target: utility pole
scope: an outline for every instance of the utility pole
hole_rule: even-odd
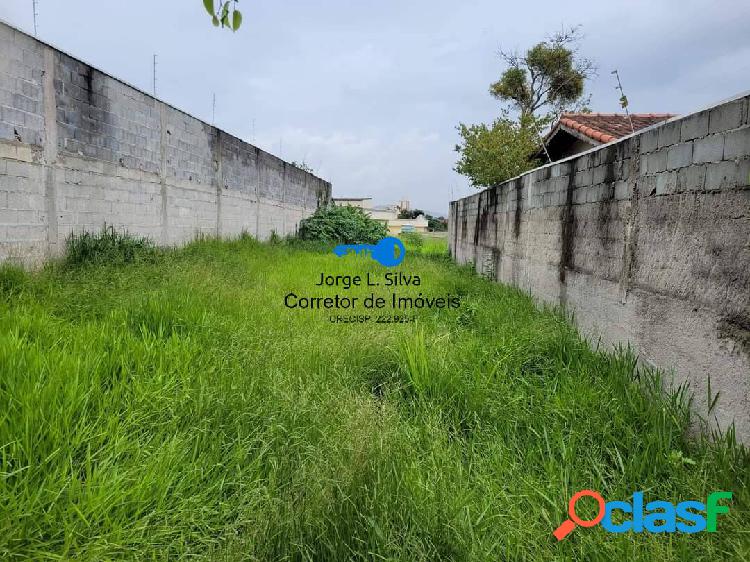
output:
[[[629,113],[628,106],[629,105],[628,100],[623,90],[618,71],[617,68],[611,72],[616,76],[618,85],[614,88],[619,90],[621,94],[620,102],[621,106],[625,111],[628,118],[631,129],[631,133],[635,132],[631,117]]]
[[[157,56],[155,53],[153,56],[153,94],[155,98],[157,94]]]
[[[34,32],[35,38],[37,35],[37,18],[38,14],[37,5],[37,0],[33,0],[33,16]]]

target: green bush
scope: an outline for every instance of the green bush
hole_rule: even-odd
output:
[[[117,265],[153,259],[156,254],[156,248],[153,242],[145,237],[136,237],[126,232],[115,231],[114,227],[105,225],[99,233],[84,232],[80,234],[71,233],[66,242],[65,264],[69,266],[78,266],[86,264],[113,264]]]
[[[387,232],[385,225],[369,217],[362,209],[348,206],[329,206],[318,209],[314,215],[300,222],[299,237],[303,240],[312,240],[324,242],[334,242],[348,244],[374,243],[386,236]]]

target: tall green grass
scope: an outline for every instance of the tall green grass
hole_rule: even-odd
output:
[[[408,254],[435,259],[449,261],[447,236],[442,233],[416,234],[418,233],[405,233],[400,235],[400,237],[404,243]]]
[[[156,247],[149,238],[133,236],[124,231],[118,231],[112,226],[104,225],[99,233],[84,232],[71,234],[66,241],[66,253],[64,264],[68,266],[97,265],[114,265],[130,263],[152,259],[156,256]]]
[[[633,353],[594,351],[557,312],[541,310],[519,291],[476,278],[470,271],[408,251],[400,270],[422,276],[422,286],[397,289],[404,294],[461,294],[464,303],[459,310],[419,311],[416,324],[333,324],[325,311],[288,310],[282,305],[285,293],[328,295],[336,290],[313,287],[321,273],[383,275],[382,267],[363,256],[336,257],[318,247],[284,243],[264,246],[247,237],[232,243],[208,239],[149,259],[47,269],[33,275],[0,270],[0,389],[0,560],[208,559],[215,560],[739,560],[748,558],[749,457],[729,438],[713,443],[685,438],[689,420],[684,394],[662,395],[658,372],[638,371]],[[647,499],[702,500],[715,489],[735,492],[730,514],[720,517],[718,533],[693,535],[609,535],[599,528],[579,529],[559,545],[550,532],[565,519],[568,497],[584,487],[598,490],[608,499],[626,499],[644,489]],[[348,293],[363,298],[373,288],[355,287]]]

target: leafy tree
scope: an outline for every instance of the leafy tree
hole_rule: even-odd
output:
[[[447,221],[444,217],[440,217],[428,216],[428,230],[435,232],[440,232],[447,231],[448,225]]]
[[[490,85],[490,94],[508,104],[502,111],[501,117],[490,124],[469,125],[461,124],[457,127],[463,142],[455,147],[460,157],[454,169],[469,178],[473,187],[484,188],[503,182],[541,164],[535,157],[542,144],[541,132],[564,111],[575,109],[584,110],[587,99],[583,99],[585,81],[596,73],[595,66],[591,61],[579,55],[578,48],[581,37],[579,26],[562,31],[528,49],[523,55],[501,51],[500,55],[508,66],[498,81]],[[517,119],[511,118],[511,111],[518,115]]]
[[[580,103],[584,92],[585,82],[596,73],[596,67],[592,61],[579,55],[579,44],[582,37],[578,26],[557,33],[548,39],[533,46],[523,55],[513,52],[500,51],[500,55],[508,66],[499,80],[490,86],[490,93],[499,100],[506,102],[519,111],[522,117],[534,115],[544,109],[558,115]]]
[[[349,206],[329,206],[318,209],[312,216],[302,220],[299,229],[299,237],[304,240],[312,240],[330,243],[356,244],[361,243],[374,243],[388,235],[384,224],[371,218],[360,208]]]
[[[238,30],[242,23],[242,14],[237,7],[239,0],[218,0],[218,3],[213,0],[203,0],[204,7],[212,19],[213,25],[217,27],[228,28],[234,31]]]
[[[398,216],[399,219],[415,219],[421,215],[425,215],[424,211],[420,209],[415,209],[413,210],[401,210]]]
[[[524,116],[518,122],[508,117],[507,113],[489,125],[484,124],[474,125],[459,124],[458,130],[463,142],[454,148],[461,155],[455,167],[455,171],[468,177],[473,187],[482,188],[501,183],[541,164],[531,156],[540,147],[539,131],[550,120],[536,118],[532,116]]]
[[[428,230],[433,231],[443,231],[447,230],[447,220],[443,217],[436,217],[420,209],[415,209],[411,210],[402,210],[397,217],[400,219],[415,219],[421,215],[424,215],[428,223]]]

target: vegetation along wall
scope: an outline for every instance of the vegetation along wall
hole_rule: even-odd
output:
[[[299,221],[330,199],[330,184],[51,47],[7,25],[0,22],[0,216],[0,260],[11,258],[34,264],[60,253],[70,232],[101,230],[105,222],[165,245],[181,244],[199,235],[232,236],[245,231],[261,239],[295,232]]]
[[[725,430],[734,422],[739,439],[750,441],[750,98],[745,95],[559,162],[542,167],[500,185],[451,203],[449,225],[450,252],[459,263],[473,262],[479,272],[523,289],[546,302],[566,306],[585,333],[608,344],[631,343],[642,359],[671,373],[675,383],[688,382],[694,395],[694,410],[712,425]]]

